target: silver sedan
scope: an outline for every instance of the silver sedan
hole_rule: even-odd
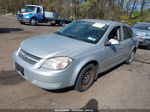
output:
[[[131,64],[138,45],[137,39],[132,31],[129,26],[121,23],[117,22],[102,20],[78,20],[53,33],[51,33],[30,38],[22,42],[18,50],[13,53],[13,58],[16,71],[25,79],[35,85],[42,88],[51,90],[63,88],[72,86],[78,91],[82,92],[87,90],[93,83],[97,78],[99,73],[103,72],[125,61],[127,64]]]

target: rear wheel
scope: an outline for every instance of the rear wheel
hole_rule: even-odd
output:
[[[130,55],[129,58],[124,62],[127,64],[131,64],[133,62],[135,53],[135,50],[133,50]]]
[[[32,18],[30,22],[30,23],[32,26],[36,26],[37,24],[37,20],[34,18]]]
[[[96,67],[92,64],[88,64],[90,65],[86,65],[81,71],[75,85],[75,89],[80,92],[84,92],[84,91],[88,90],[93,83],[95,78],[96,71]]]

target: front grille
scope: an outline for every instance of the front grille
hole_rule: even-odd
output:
[[[38,62],[38,61],[42,59],[38,57],[31,54],[27,52],[22,49],[19,51],[19,57],[25,61],[26,62],[30,64],[34,64]]]
[[[145,43],[150,44],[150,39],[145,39]]]

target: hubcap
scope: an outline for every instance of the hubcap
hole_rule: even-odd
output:
[[[81,84],[83,85],[81,86],[85,86],[89,83],[91,79],[91,74],[93,74],[89,71],[87,71],[83,77],[82,80]]]
[[[31,22],[33,25],[36,24],[36,20],[34,18]]]

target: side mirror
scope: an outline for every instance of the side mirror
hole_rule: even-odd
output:
[[[114,39],[111,39],[109,40],[107,45],[119,45],[120,44],[118,40]]]

